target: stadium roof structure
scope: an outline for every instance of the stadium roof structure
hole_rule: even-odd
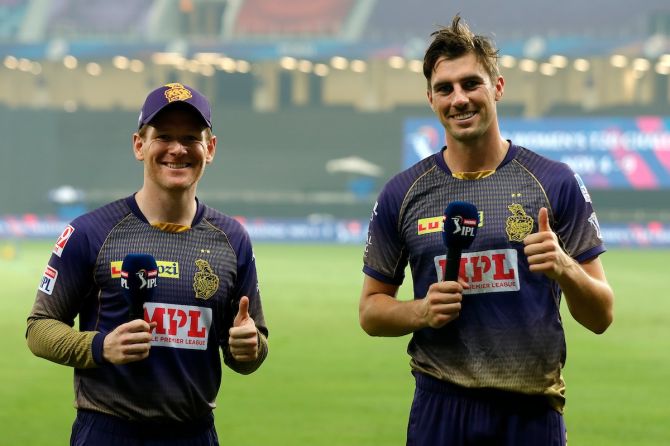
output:
[[[181,0],[177,2],[122,0],[111,2],[104,0],[0,0],[0,57],[11,56],[33,60],[58,60],[68,54],[82,60],[97,60],[117,56],[146,60],[156,53],[177,53],[188,59],[198,53],[215,53],[252,62],[292,57],[313,60],[325,60],[337,56],[353,59],[370,59],[400,56],[409,59],[420,59],[430,38],[429,34],[456,14],[461,14],[475,31],[492,37],[504,55],[541,59],[557,54],[571,58],[604,56],[622,54],[633,57],[656,57],[670,52],[670,3],[666,0],[648,0],[636,3],[605,0],[563,0],[559,3],[538,2],[534,0],[513,0],[493,8],[490,0],[412,0],[281,0]],[[208,21],[209,31],[202,34],[203,20]]]
[[[402,42],[349,42],[332,39],[286,40],[275,42],[230,42],[194,43],[184,40],[165,43],[146,43],[112,42],[105,40],[75,40],[55,39],[49,42],[33,43],[0,43],[0,55],[35,60],[58,60],[68,54],[84,60],[94,60],[119,56],[149,60],[154,53],[178,53],[187,58],[199,53],[217,53],[250,61],[278,60],[283,57],[292,57],[316,60],[326,60],[336,56],[364,59],[377,59],[399,56],[407,58],[422,58],[427,42],[418,39]],[[657,35],[646,38],[629,38],[607,39],[567,36],[548,38],[536,37],[497,42],[501,55],[541,59],[557,54],[569,57],[592,57],[622,54],[633,57],[656,57],[670,52],[670,37]]]

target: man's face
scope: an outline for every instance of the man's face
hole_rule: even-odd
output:
[[[162,190],[176,191],[194,189],[204,172],[205,166],[213,160],[216,146],[216,137],[208,138],[202,122],[195,112],[186,107],[170,106],[158,114],[151,122],[144,136],[134,135],[134,150],[136,158],[144,162],[145,186],[155,186]]]
[[[502,97],[504,82],[502,77],[498,78],[494,84],[487,73],[474,54],[470,53],[455,59],[440,58],[435,65],[431,80],[431,86],[427,93],[430,105],[442,123],[448,136],[460,142],[466,143],[476,140],[484,135],[491,126],[496,124],[497,118],[495,102]]]

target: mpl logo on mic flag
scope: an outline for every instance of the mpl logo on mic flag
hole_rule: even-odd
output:
[[[127,290],[131,289],[131,284],[133,289],[142,291],[152,289],[157,286],[158,269],[141,269],[136,271],[134,275],[129,274],[127,271],[121,270],[121,287]]]

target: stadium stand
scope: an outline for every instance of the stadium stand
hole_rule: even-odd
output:
[[[491,14],[489,1],[395,0],[121,0],[0,0],[0,49],[5,60],[0,72],[6,87],[0,91],[0,125],[7,147],[23,146],[27,137],[32,151],[3,151],[0,176],[7,184],[24,184],[27,169],[42,180],[25,187],[22,201],[7,193],[0,197],[2,212],[49,212],[51,205],[44,190],[62,185],[63,178],[87,192],[88,205],[93,206],[136,189],[136,165],[129,154],[128,137],[137,116],[137,103],[148,87],[160,82],[183,81],[204,91],[216,102],[216,133],[221,137],[223,162],[215,164],[219,174],[207,177],[201,190],[204,198],[232,213],[297,217],[313,212],[352,217],[368,214],[370,202],[347,202],[347,177],[326,174],[324,167],[328,160],[355,155],[380,165],[386,177],[400,169],[403,126],[407,118],[434,118],[425,101],[425,83],[420,72],[421,58],[430,33],[459,11],[475,30],[493,35],[503,53],[518,56],[517,64],[505,68],[505,99],[497,106],[500,117],[539,118],[668,116],[670,77],[653,69],[664,53],[670,54],[670,2],[661,0],[611,5],[609,0],[566,0],[554,5],[530,0],[517,0]],[[595,190],[603,219],[652,218],[670,222],[670,211],[653,207],[664,199],[666,191]],[[570,64],[550,77],[520,69],[518,59],[528,56],[540,66],[555,52],[568,55],[570,63],[580,56],[592,61],[591,82]],[[181,65],[159,65],[151,57],[157,51],[174,52],[182,57]],[[112,63],[117,54],[145,65],[136,72]],[[608,58],[617,51],[628,56],[628,67],[612,68]],[[649,70],[635,73],[631,63],[636,57],[648,59]],[[198,52],[217,58],[205,72]],[[66,68],[61,56],[79,57],[78,66]],[[91,150],[103,134],[107,150]],[[16,36],[28,30],[35,41],[24,42]],[[97,77],[87,72],[89,62],[99,65]],[[596,101],[585,101],[585,86],[590,87]],[[345,66],[335,67],[332,56],[341,56]],[[400,66],[391,66],[389,58],[401,56]],[[281,65],[283,59],[293,59],[294,69]],[[363,70],[353,70],[354,59]],[[376,178],[377,186],[386,178]]]
[[[346,20],[355,0],[286,0],[279,2],[268,0],[246,0],[239,11],[235,24],[235,36],[253,38],[273,36],[336,36],[342,31]]]
[[[117,39],[125,40],[133,36],[138,37],[142,35],[142,30],[146,25],[146,21],[151,8],[147,8],[147,2],[139,2],[135,0],[116,0],[112,2],[105,0],[52,0],[49,12],[47,35],[61,37],[73,37],[80,38],[90,36],[113,36]]]
[[[560,2],[539,2],[535,0],[516,0],[511,4],[503,5],[492,10],[492,3],[488,0],[448,1],[430,0],[413,0],[409,9],[405,0],[379,0],[376,4],[366,29],[365,38],[386,40],[401,37],[417,37],[424,38],[438,25],[446,25],[454,14],[460,13],[476,30],[492,34],[497,39],[506,40],[534,36],[595,36],[600,38],[627,35],[644,35],[654,31],[651,27],[668,30],[668,0],[646,0],[642,3],[636,2],[617,2],[615,7],[610,0],[564,0]]]

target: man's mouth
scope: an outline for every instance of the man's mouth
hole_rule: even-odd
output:
[[[477,113],[474,112],[464,112],[466,113],[462,113],[454,115],[452,117],[457,120],[464,120],[468,119],[472,117]]]
[[[182,169],[187,167],[191,164],[187,163],[165,163],[163,164],[172,169]]]

